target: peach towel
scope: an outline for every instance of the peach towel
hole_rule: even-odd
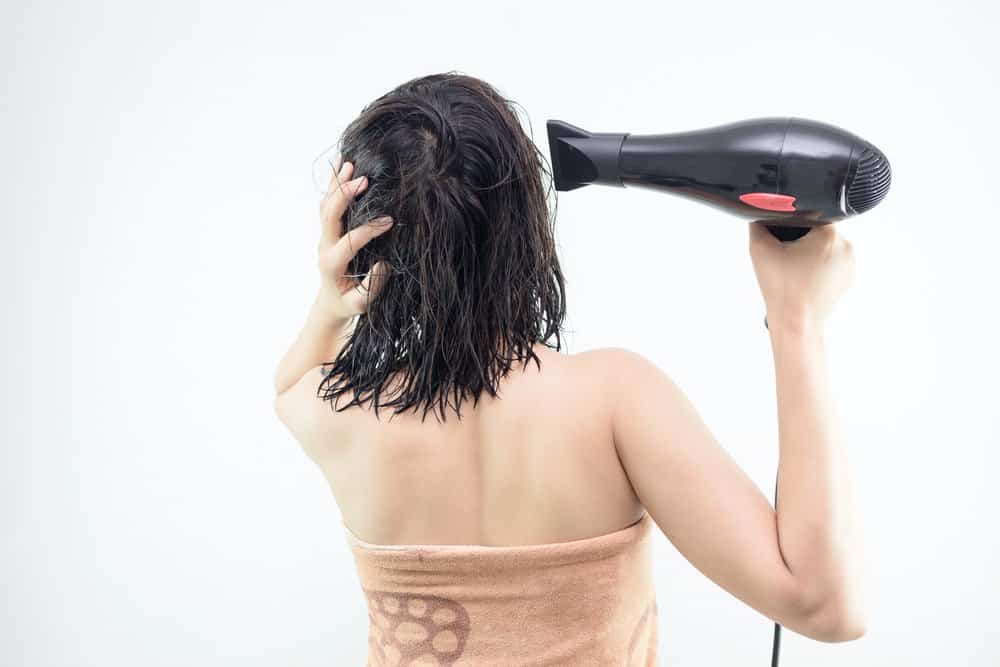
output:
[[[367,601],[370,622],[367,667],[440,667],[573,665],[578,666],[652,667],[657,664],[657,609],[652,571],[649,514],[645,513],[637,522],[623,529],[600,536],[559,543],[513,546],[453,545],[379,545],[363,542],[344,526]]]

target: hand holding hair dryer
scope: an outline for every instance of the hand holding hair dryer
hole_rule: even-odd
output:
[[[772,234],[783,241],[792,241],[805,235],[811,227],[826,224],[869,210],[884,198],[890,186],[891,172],[888,160],[878,148],[859,137],[835,126],[805,119],[783,117],[746,120],[705,129],[670,134],[638,135],[627,133],[591,133],[559,120],[546,121],[556,191],[566,191],[593,184],[650,188],[694,199],[737,215],[765,223]]]

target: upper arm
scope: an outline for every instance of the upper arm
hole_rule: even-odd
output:
[[[759,612],[801,634],[821,639],[816,626],[821,606],[805,598],[804,589],[787,568],[780,553],[775,512],[763,493],[720,445],[682,390],[657,366],[637,353],[618,348],[601,349],[611,403],[612,422],[616,450],[636,493],[656,524],[683,556],[712,581]]]
[[[274,412],[293,435],[310,458],[317,461],[330,445],[341,437],[349,417],[345,412],[335,413],[328,404],[318,396],[318,390],[323,378],[323,368],[317,365],[294,384],[274,398]]]

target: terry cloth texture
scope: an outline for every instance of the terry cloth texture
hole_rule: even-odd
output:
[[[515,546],[453,545],[378,545],[362,541],[343,525],[368,605],[370,623],[367,667],[511,667],[545,665],[651,667],[657,664],[657,609],[652,569],[649,514],[645,513],[635,524],[608,534],[568,542]]]

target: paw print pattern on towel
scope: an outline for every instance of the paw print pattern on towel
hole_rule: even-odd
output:
[[[470,621],[468,611],[456,601],[436,596],[411,595],[363,589],[368,601],[370,624],[369,642],[373,647],[381,665],[392,667],[449,667],[462,655],[470,630]]]

